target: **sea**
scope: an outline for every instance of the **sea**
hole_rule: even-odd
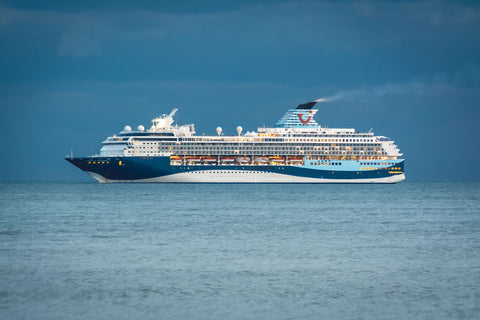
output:
[[[480,319],[480,183],[420,183],[406,182],[392,185],[254,184],[108,184],[86,183],[23,183],[0,183],[0,319],[352,319]]]

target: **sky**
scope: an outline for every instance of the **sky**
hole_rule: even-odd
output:
[[[65,161],[65,155],[85,156],[97,153],[104,139],[122,130],[125,125],[150,127],[150,120],[177,107],[176,121],[180,124],[194,123],[198,134],[215,134],[215,128],[221,126],[225,134],[235,134],[238,124],[249,132],[262,125],[271,126],[291,107],[320,98],[330,101],[318,104],[317,122],[324,126],[370,130],[395,140],[405,158],[406,179],[411,182],[480,181],[480,3],[475,1],[133,1],[0,1],[0,126],[4,131],[0,171],[0,181],[92,181],[90,177]]]

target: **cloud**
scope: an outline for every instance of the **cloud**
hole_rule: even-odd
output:
[[[247,5],[227,11],[207,13],[174,13],[151,10],[119,9],[104,8],[92,11],[61,12],[48,10],[34,10],[0,9],[0,27],[10,24],[21,25],[27,24],[33,28],[44,26],[61,31],[59,38],[58,54],[79,57],[94,55],[102,52],[102,47],[112,43],[136,42],[146,40],[155,41],[180,40],[188,41],[199,38],[214,39],[218,42],[233,39],[251,44],[289,45],[303,51],[313,47],[323,50],[346,51],[364,54],[379,48],[412,45],[412,49],[433,44],[437,46],[472,46],[472,39],[462,35],[469,34],[477,39],[480,26],[480,11],[478,7],[459,3],[436,1],[405,2],[389,1],[347,2],[316,1],[290,1],[276,3]]]
[[[0,4],[0,27],[1,27],[8,24],[13,18],[14,20],[13,11],[11,10],[7,10],[9,9],[3,8]]]
[[[87,57],[100,54],[100,45],[98,41],[90,34],[83,32],[79,33],[71,31],[73,32],[66,33],[61,36],[61,42],[58,51],[59,55],[65,56],[78,57]]]

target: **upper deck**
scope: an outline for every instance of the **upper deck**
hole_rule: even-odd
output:
[[[276,124],[275,127],[263,128],[242,134],[242,127],[237,127],[238,135],[223,135],[221,127],[217,128],[217,135],[203,136],[196,136],[193,124],[179,126],[174,124],[173,116],[178,109],[174,109],[170,114],[153,119],[151,128],[146,130],[140,125],[135,132],[127,125],[121,133],[105,139],[100,155],[131,156],[202,155],[214,155],[231,156],[240,155],[263,156],[274,155],[293,156],[304,156],[329,159],[355,159],[359,158],[374,159],[393,159],[402,155],[392,140],[383,136],[375,136],[373,132],[357,132],[352,128],[328,128],[320,126],[313,118],[318,110],[313,108],[317,102],[310,103],[300,104],[297,108],[288,110]]]

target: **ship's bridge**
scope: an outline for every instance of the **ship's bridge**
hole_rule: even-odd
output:
[[[172,133],[176,136],[191,136],[195,134],[194,124],[189,124],[180,126],[176,125],[172,125],[174,121],[173,117],[178,110],[177,108],[174,108],[170,114],[168,115],[163,114],[161,117],[155,118],[152,121],[152,125],[149,132],[154,133]]]

